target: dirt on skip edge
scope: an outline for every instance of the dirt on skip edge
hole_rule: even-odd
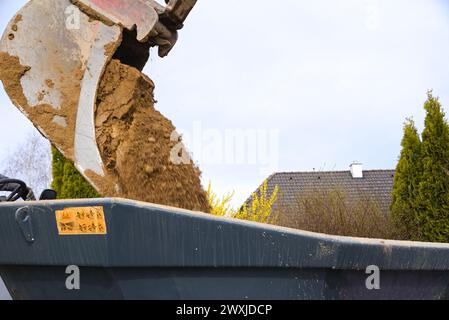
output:
[[[206,212],[210,211],[207,197],[200,180],[201,172],[192,162],[185,164],[175,164],[171,159],[173,150],[178,150],[180,142],[171,138],[175,130],[173,124],[154,108],[154,85],[152,81],[136,69],[122,64],[117,60],[112,60],[107,66],[98,91],[96,118],[96,132],[99,149],[106,167],[104,178],[91,172],[83,173],[94,182],[100,194],[105,197],[120,197],[192,210]],[[76,111],[75,100],[79,93],[67,98],[70,102],[65,104],[64,112],[58,111],[48,105],[29,107],[19,80],[30,68],[21,65],[18,58],[0,52],[0,77],[8,94],[14,102],[36,125],[45,129],[47,134],[61,151],[72,161],[74,118]],[[64,133],[50,121],[55,114],[62,116],[70,122]]]

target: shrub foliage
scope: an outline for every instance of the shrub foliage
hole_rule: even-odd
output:
[[[216,195],[212,190],[210,181],[208,186],[207,193],[208,198],[211,209],[211,214],[218,216],[220,216],[269,224],[275,224],[278,217],[278,212],[274,206],[276,202],[278,194],[278,186],[276,185],[271,195],[268,194],[267,187],[267,181],[264,181],[263,185],[259,189],[259,195],[257,192],[252,194],[249,207],[246,203],[238,210],[232,208],[231,204],[234,194],[235,193],[227,193],[221,198]]]
[[[336,187],[329,190],[316,190],[315,192],[299,193],[294,204],[281,207],[280,224],[282,226],[320,233],[335,235],[373,238],[394,239],[399,238],[393,222],[390,216],[385,214],[381,209],[378,201],[367,196],[361,195],[359,199],[355,201],[348,199],[347,192],[342,188]]]
[[[70,161],[65,158],[56,148],[52,147],[52,174],[53,176],[52,187],[58,194],[58,199],[71,199],[94,198],[100,197],[96,190],[84,178]]]

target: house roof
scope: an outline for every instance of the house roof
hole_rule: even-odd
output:
[[[363,178],[355,179],[352,176],[350,170],[346,171],[303,172],[286,172],[276,173],[270,176],[267,180],[267,190],[268,194],[272,193],[277,184],[279,189],[278,203],[280,202],[287,205],[294,204],[299,194],[307,194],[324,191],[339,190],[344,191],[349,201],[354,201],[368,198],[377,201],[383,212],[388,213],[391,202],[391,196],[393,185],[395,170],[367,170],[363,171]],[[251,204],[251,196],[245,203]],[[260,187],[255,192],[259,193]]]

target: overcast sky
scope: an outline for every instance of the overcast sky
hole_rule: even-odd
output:
[[[389,169],[395,167],[400,148],[402,125],[406,117],[413,116],[421,130],[424,116],[423,107],[427,89],[433,88],[449,111],[449,6],[447,0],[315,0],[311,1],[287,0],[276,2],[265,0],[243,1],[239,0],[213,1],[199,0],[180,35],[179,42],[169,57],[160,60],[154,53],[144,71],[156,82],[157,109],[172,120],[181,133],[185,134],[187,144],[201,167],[205,185],[210,179],[218,193],[235,190],[237,194],[234,203],[238,205],[273,171],[338,170],[346,170],[353,160],[361,161],[367,169]],[[14,108],[1,87],[0,92],[0,126],[4,135],[0,147],[0,160],[33,129],[29,122]],[[220,156],[210,159],[211,147],[228,143],[225,133],[244,129],[258,133],[258,156],[240,161],[220,161]],[[13,15],[26,1],[0,0],[0,26],[2,30]],[[231,152],[223,146],[224,159]]]

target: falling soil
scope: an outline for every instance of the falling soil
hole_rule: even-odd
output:
[[[123,64],[114,59],[107,66],[98,91],[96,117],[96,128],[97,142],[105,165],[106,177],[95,176],[92,172],[86,173],[96,184],[100,189],[100,193],[105,196],[119,196],[127,198],[193,210],[208,212],[209,207],[205,191],[201,186],[199,169],[193,163],[183,164],[177,164],[172,161],[173,151],[178,149],[180,141],[171,138],[175,131],[173,124],[154,108],[154,100],[153,96],[154,84],[150,79],[134,68]]]
[[[118,60],[112,60],[107,67],[98,92],[96,116],[96,127],[97,141],[105,166],[105,176],[101,177],[90,171],[82,172],[94,183],[100,194],[106,197],[121,197],[193,210],[208,212],[209,207],[206,195],[201,185],[199,168],[192,164],[176,164],[171,161],[172,150],[179,150],[179,140],[172,141],[171,136],[176,130],[171,122],[155,110],[153,95],[154,85],[152,81],[133,67],[121,64]],[[44,103],[34,106],[28,105],[20,80],[31,68],[21,65],[19,58],[0,51],[0,77],[8,94],[19,109],[36,125],[67,158],[73,160],[73,146],[77,101],[78,103],[82,74],[81,67],[73,71],[73,81],[60,80],[59,85],[64,97],[60,111]],[[51,78],[44,82],[49,89],[57,85]],[[61,121],[66,126],[60,126]]]

